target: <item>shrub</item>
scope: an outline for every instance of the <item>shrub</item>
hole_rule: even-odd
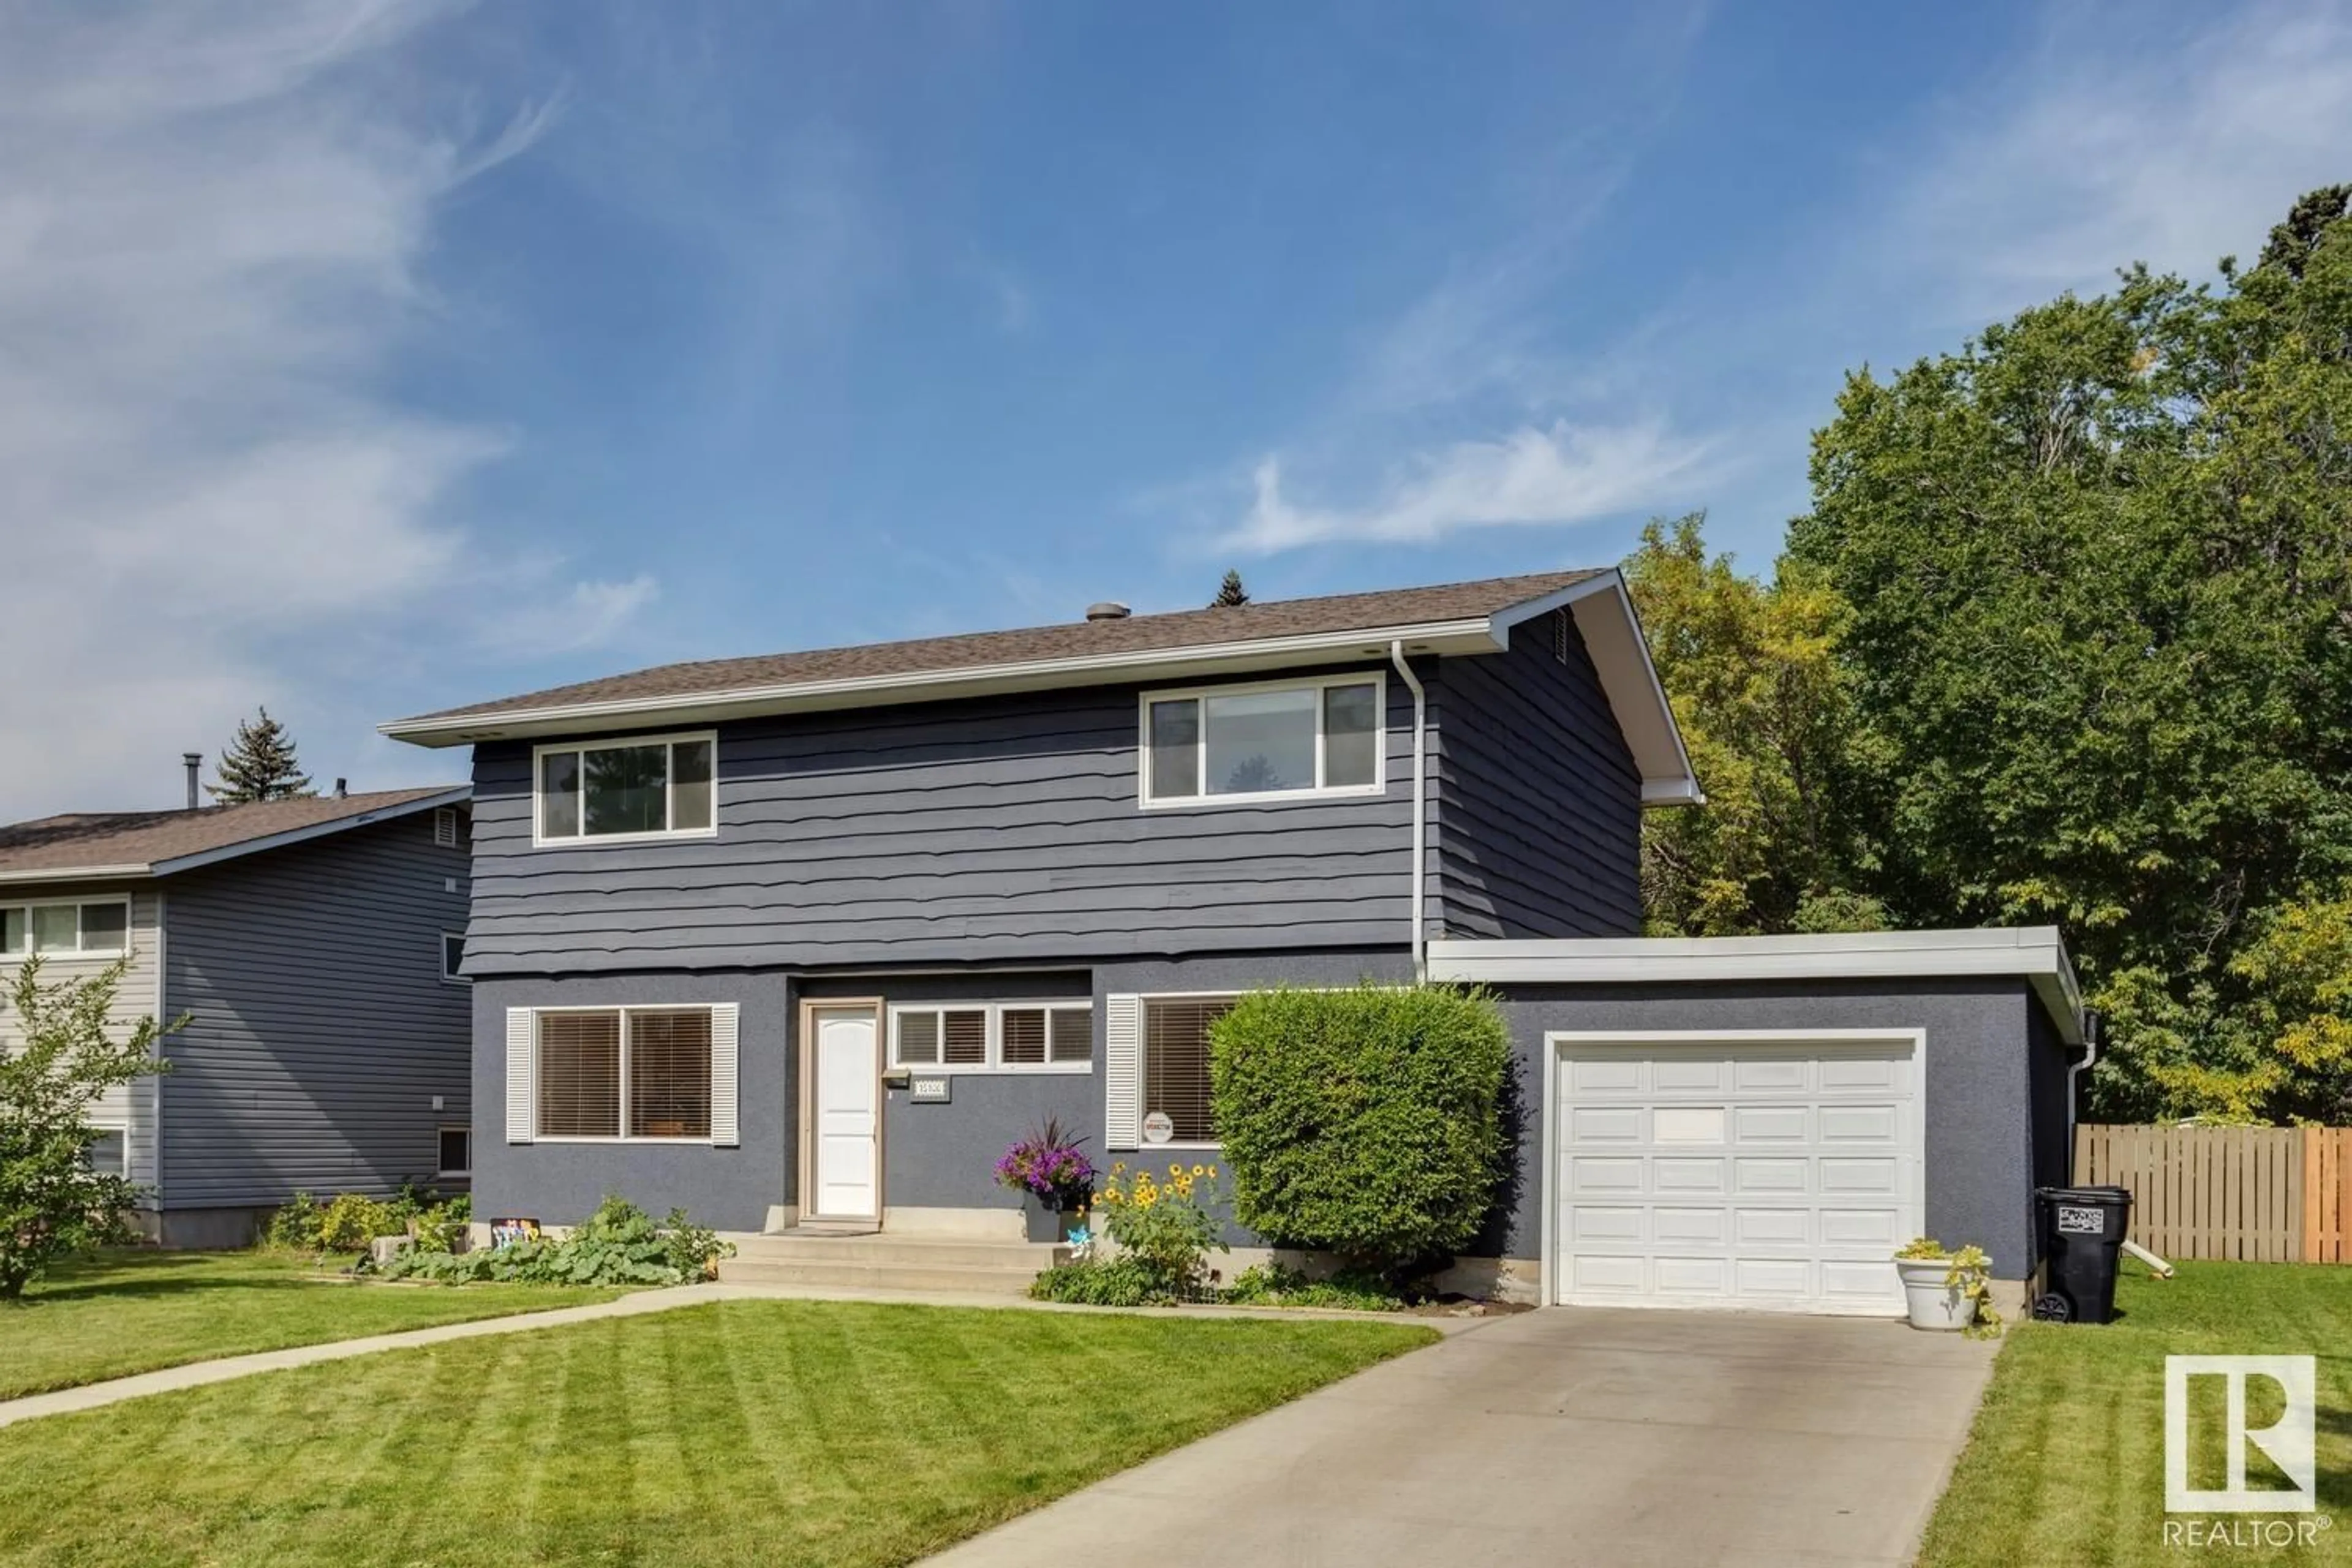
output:
[[[319,1243],[323,1250],[341,1253],[366,1251],[375,1237],[405,1234],[406,1219],[393,1205],[355,1194],[345,1194],[335,1198],[325,1209],[320,1222]]]
[[[1202,1293],[1208,1249],[1226,1250],[1211,1206],[1217,1200],[1214,1166],[1171,1164],[1163,1180],[1145,1171],[1129,1173],[1124,1163],[1118,1163],[1103,1184],[1093,1215],[1120,1250],[1121,1261],[1130,1261],[1147,1276],[1156,1295],[1186,1299]]]
[[[466,1236],[470,1226],[471,1203],[469,1194],[459,1194],[444,1203],[425,1206],[411,1219],[410,1226],[416,1250],[442,1254],[454,1253]]]
[[[274,1249],[307,1252],[323,1251],[324,1208],[308,1192],[298,1192],[289,1203],[275,1210],[264,1233],[264,1245]]]
[[[1407,1305],[1404,1300],[1381,1279],[1346,1270],[1322,1280],[1311,1280],[1300,1272],[1276,1265],[1260,1265],[1241,1272],[1221,1296],[1226,1304],[1272,1306],[1393,1312]]]
[[[396,1255],[383,1268],[384,1277],[459,1283],[490,1280],[590,1286],[681,1284],[703,1279],[714,1262],[735,1250],[708,1228],[692,1226],[682,1210],[674,1209],[661,1225],[618,1195],[608,1195],[588,1220],[560,1239],[546,1238],[457,1254],[412,1248]]]
[[[1103,1306],[1126,1307],[1174,1304],[1179,1298],[1161,1289],[1151,1271],[1139,1259],[1130,1256],[1106,1259],[1087,1258],[1055,1266],[1040,1273],[1031,1285],[1027,1293],[1035,1300]]]
[[[1343,991],[1272,990],[1247,994],[1212,1027],[1213,1105],[1215,1122],[1236,1186],[1236,1218],[1278,1245],[1339,1253],[1359,1268],[1392,1280],[1456,1252],[1473,1239],[1492,1203],[1503,1152],[1501,1110],[1511,1051],[1507,1026],[1489,994],[1441,986],[1381,987],[1367,984]]]

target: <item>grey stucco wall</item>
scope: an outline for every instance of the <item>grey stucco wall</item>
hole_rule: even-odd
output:
[[[1437,693],[1439,871],[1445,891],[1443,924],[1456,935],[1514,938],[1633,935],[1640,932],[1640,776],[1573,618],[1563,611],[1567,660],[1557,658],[1552,615],[1513,627],[1508,650],[1496,656],[1444,660]]]
[[[1510,987],[1501,1002],[1513,1031],[1521,1117],[1516,1129],[1521,1182],[1478,1252],[1529,1259],[1541,1252],[1543,1038],[1548,1031],[1864,1028],[1920,1028],[1926,1035],[1926,1217],[1928,1232],[1952,1246],[1975,1242],[1991,1254],[1997,1277],[2019,1279],[2031,1272],[2037,1256],[2032,1194],[2035,1159],[2032,1079],[2035,1047],[2029,1012],[2041,1008],[2022,980],[1990,979],[1705,985]]]
[[[1402,945],[1410,910],[1411,700],[1402,682],[1387,672],[1384,794],[1336,799],[1142,810],[1138,802],[1139,687],[1107,688],[742,721],[719,726],[716,837],[537,847],[531,844],[531,748],[510,742],[477,748],[475,859],[468,966],[478,975],[680,967],[898,968],[1276,947]],[[1444,920],[1443,890],[1433,879],[1431,920]]]
[[[164,1046],[173,1069],[162,1079],[162,1206],[176,1210],[281,1204],[295,1192],[388,1194],[404,1181],[434,1182],[439,1126],[469,1122],[469,987],[441,979],[441,933],[465,929],[467,853],[434,845],[431,812],[422,812],[173,876],[163,886],[163,994],[166,1014],[188,1013],[191,1023]]]
[[[585,1217],[606,1193],[617,1193],[656,1215],[681,1206],[698,1223],[730,1230],[758,1230],[764,1225],[769,1206],[789,1201],[793,1180],[788,1116],[792,986],[782,973],[720,971],[477,981],[474,990],[474,1095],[481,1110],[476,1125],[474,1193],[477,1217],[526,1216],[564,1226]],[[506,1142],[505,1125],[505,1009],[515,1006],[583,1005],[675,1005],[721,1003],[739,1005],[739,1147],[660,1142]]]

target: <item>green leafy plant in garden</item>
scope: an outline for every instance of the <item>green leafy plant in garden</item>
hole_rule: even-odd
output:
[[[660,1223],[617,1195],[607,1195],[589,1219],[565,1235],[458,1253],[413,1248],[399,1253],[383,1268],[383,1277],[457,1283],[488,1280],[590,1286],[682,1284],[705,1279],[718,1261],[735,1250],[710,1229],[692,1224],[683,1211],[675,1209]]]
[[[1097,1192],[1093,1217],[1118,1249],[1118,1258],[1140,1270],[1157,1296],[1191,1300],[1202,1294],[1208,1280],[1207,1253],[1227,1250],[1214,1210],[1219,1198],[1216,1167],[1201,1163],[1171,1163],[1163,1178],[1145,1170],[1130,1171],[1123,1162],[1116,1163]]]
[[[1346,1270],[1323,1279],[1313,1279],[1302,1272],[1269,1263],[1243,1270],[1223,1292],[1220,1300],[1231,1305],[1255,1305],[1394,1312],[1407,1304],[1404,1299],[1382,1279]]]
[[[347,1194],[335,1197],[320,1215],[319,1233],[320,1250],[343,1253],[365,1251],[375,1237],[406,1234],[406,1218],[395,1205],[355,1194]]]
[[[298,1191],[290,1201],[276,1209],[263,1233],[262,1244],[270,1249],[299,1252],[319,1252],[325,1249],[323,1241],[325,1209],[309,1192]]]
[[[91,1110],[106,1093],[167,1068],[157,1054],[162,1039],[185,1024],[184,1017],[163,1026],[150,1015],[124,1030],[110,1021],[129,960],[117,960],[94,975],[45,985],[38,954],[25,959],[9,991],[18,1037],[0,1054],[0,1301],[14,1301],[55,1262],[94,1247],[131,1239],[125,1215],[141,1192],[128,1178],[93,1170],[87,1152],[100,1133],[90,1119]]]
[[[1136,1257],[1083,1258],[1045,1269],[1032,1282],[1027,1293],[1035,1300],[1111,1307],[1132,1307],[1175,1304],[1180,1298],[1164,1289],[1156,1272]]]
[[[1486,993],[1442,986],[1385,987],[1367,984],[1336,992],[1285,988],[1249,994],[1212,1026],[1213,1106],[1224,1159],[1234,1174],[1236,1218],[1278,1246],[1338,1253],[1354,1268],[1392,1281],[1444,1260],[1473,1240],[1495,1200],[1506,1140],[1501,1121],[1511,1052],[1508,1026]]]

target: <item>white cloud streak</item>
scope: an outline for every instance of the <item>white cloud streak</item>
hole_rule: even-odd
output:
[[[485,570],[478,549],[446,518],[456,489],[509,446],[509,434],[404,408],[379,390],[398,345],[435,308],[420,271],[438,200],[534,142],[548,121],[527,111],[482,130],[418,127],[404,110],[403,48],[447,6],[402,4],[196,5],[173,2],[144,10],[32,5],[0,16],[0,615],[18,662],[0,698],[0,817],[168,799],[175,753],[215,741],[257,703],[354,731],[379,715],[336,712],[316,660],[285,661],[287,643],[380,636]],[[584,588],[586,621],[607,628],[650,595],[647,584]],[[313,750],[332,758],[362,742],[313,733]]]
[[[1708,477],[1710,444],[1677,437],[1658,422],[1608,426],[1577,426],[1559,420],[1548,427],[1524,426],[1498,439],[1461,441],[1417,457],[1388,479],[1377,495],[1355,507],[1297,506],[1284,495],[1280,460],[1269,456],[1254,472],[1255,500],[1242,524],[1219,542],[1231,549],[1266,553],[1341,540],[1404,543],[1432,543],[1459,530],[1485,527],[1569,524],[1655,505],[1701,488]]]
[[[2102,291],[2127,260],[2201,277],[2226,253],[2249,260],[2298,193],[2352,175],[2352,8],[2323,0],[2319,3],[2213,7],[2185,31],[2161,27],[2136,41],[2115,15],[2057,9],[2032,57],[1996,88],[1950,105],[1919,156],[1906,164],[1883,242],[1866,248],[1892,278],[1937,279],[1952,313],[1998,315],[2067,289]]]

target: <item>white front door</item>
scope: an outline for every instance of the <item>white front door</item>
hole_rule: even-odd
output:
[[[1923,1098],[1916,1038],[1837,1038],[1833,1033],[1811,1038],[1559,1039],[1552,1111],[1554,1299],[1564,1303],[1705,1306],[1864,1314],[1900,1313],[1904,1303],[1891,1253],[1921,1231]]]
[[[853,1008],[813,1008],[813,1218],[879,1220],[880,1068],[876,1013],[869,1005]]]

